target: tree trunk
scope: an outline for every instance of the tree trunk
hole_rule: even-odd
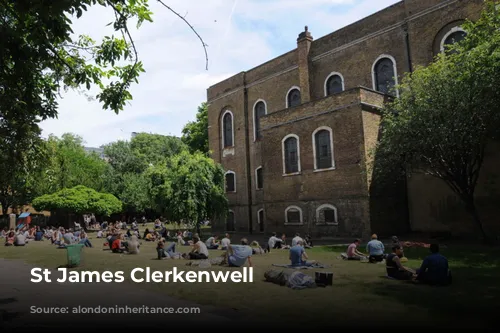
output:
[[[489,242],[490,239],[488,235],[485,231],[478,213],[474,198],[473,198],[466,200],[466,208],[469,213],[471,216],[474,222],[477,226],[478,227],[485,242]]]

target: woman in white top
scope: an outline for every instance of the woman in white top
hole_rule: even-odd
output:
[[[192,251],[189,254],[189,259],[192,260],[199,260],[208,259],[209,253],[206,244],[203,242],[197,237],[193,237],[193,243],[194,243]]]

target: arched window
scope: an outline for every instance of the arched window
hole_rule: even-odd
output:
[[[458,27],[453,27],[449,32],[445,34],[441,42],[440,48],[442,52],[446,51],[447,47],[459,42],[463,41],[466,38],[467,34],[462,28]]]
[[[235,217],[234,212],[230,210],[227,215],[226,220],[226,231],[230,231],[231,232],[235,231]]]
[[[286,103],[287,108],[291,108],[297,106],[301,104],[301,96],[300,89],[297,87],[292,87],[288,92],[287,94]]]
[[[259,230],[260,232],[264,232],[264,209],[260,209],[257,213],[258,222],[259,226]]]
[[[296,206],[290,206],[286,208],[285,213],[285,224],[303,224],[303,216],[301,208]]]
[[[257,169],[256,167],[255,173],[256,185],[256,189],[258,190],[263,188],[263,179],[262,168],[260,165]]]
[[[314,165],[314,169],[318,170],[334,168],[333,147],[333,137],[331,128],[327,127],[320,127],[314,131],[312,136],[313,144]]]
[[[397,80],[396,63],[393,57],[387,55],[383,55],[378,58],[374,63],[372,71],[373,77],[374,90],[378,91],[385,94],[389,94],[393,93],[393,89],[397,84]]]
[[[231,111],[227,110],[223,115],[222,120],[222,130],[223,148],[233,147],[234,143],[234,126],[233,115]]]
[[[255,141],[261,138],[260,127],[260,119],[267,114],[267,110],[266,103],[262,100],[260,100],[255,103],[253,113],[254,111],[254,141]]]
[[[299,140],[298,136],[294,135],[295,134],[291,134],[287,136],[282,140],[282,150],[283,164],[284,174],[292,174],[297,173],[301,171],[300,164],[300,151]]]
[[[235,173],[232,171],[227,171],[225,175],[225,184],[226,192],[230,193],[231,192],[236,192],[236,182]]]
[[[338,224],[338,220],[337,209],[335,206],[329,204],[325,204],[320,206],[316,209],[316,223],[319,224],[323,224],[336,225]]]
[[[325,81],[325,96],[329,96],[344,91],[344,81],[343,76],[339,73],[331,73],[327,78]]]

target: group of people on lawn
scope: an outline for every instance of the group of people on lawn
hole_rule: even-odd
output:
[[[74,244],[81,244],[87,247],[93,247],[86,233],[82,230],[59,228],[52,227],[42,228],[38,226],[25,226],[17,230],[13,229],[9,230],[5,229],[1,231],[0,238],[5,238],[5,246],[24,246],[31,241],[38,241],[49,240],[53,244],[61,248]]]
[[[392,253],[386,255],[384,244],[378,238],[376,234],[373,234],[366,248],[368,255],[364,254],[357,249],[361,242],[358,238],[348,246],[345,256],[347,260],[367,261],[371,263],[381,263],[385,261],[387,277],[398,280],[410,280],[432,285],[450,285],[452,280],[447,258],[439,253],[439,244],[430,244],[430,250],[431,254],[424,259],[420,267],[415,270],[407,267],[402,264],[408,260],[404,255],[403,247],[395,235],[392,239]]]

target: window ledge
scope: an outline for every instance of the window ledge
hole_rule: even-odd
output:
[[[256,188],[256,191],[262,191],[264,189],[262,188]]]
[[[301,175],[301,174],[300,170],[299,172],[291,173],[287,174],[285,173],[281,176],[285,177],[289,177],[292,176]]]
[[[229,191],[224,193],[228,194],[234,194],[238,192],[235,191]]]
[[[317,226],[337,226],[340,224],[337,222],[334,222],[330,223],[316,223]]]
[[[324,172],[336,170],[336,167],[334,166],[329,168],[323,169],[315,169],[313,172],[315,173]]]
[[[295,223],[291,223],[285,222],[285,226],[300,226],[304,225],[303,222]]]

